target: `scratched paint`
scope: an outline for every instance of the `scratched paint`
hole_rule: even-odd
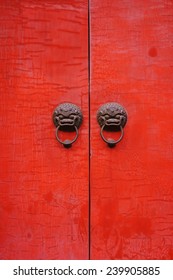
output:
[[[1,138],[0,203],[1,218],[0,229],[0,259],[87,259],[89,246],[88,223],[89,208],[88,187],[89,180],[88,122],[88,42],[87,1],[64,1],[46,0],[39,2],[34,0],[10,1],[1,0],[0,63],[1,102],[0,109]],[[173,100],[172,71],[172,41],[173,27],[172,16],[173,12],[172,1],[154,0],[115,1],[93,0],[91,4],[90,40],[91,48],[91,102],[90,107],[91,131],[91,170],[90,186],[91,212],[90,234],[91,240],[91,259],[173,259],[172,238],[173,190],[172,185],[173,173],[172,140],[173,130],[171,121],[173,114],[171,105]],[[80,130],[80,136],[72,149],[66,150],[56,142],[53,124],[51,120],[53,110],[60,102],[75,102],[83,111],[84,121]],[[96,116],[98,106],[110,101],[120,102],[127,110],[129,116],[123,141],[114,149],[109,149],[100,137]]]

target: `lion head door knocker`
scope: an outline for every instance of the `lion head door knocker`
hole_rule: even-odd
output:
[[[81,111],[79,107],[74,104],[70,103],[62,103],[54,110],[53,117],[53,122],[56,128],[56,138],[60,144],[61,143],[65,148],[70,148],[75,141],[77,140],[78,136],[78,130],[82,122],[83,118],[82,112]],[[67,139],[63,141],[60,139],[58,134],[59,130],[64,131],[71,131],[69,132],[75,131],[76,133],[75,138],[71,140],[69,140]]]
[[[123,128],[125,127],[127,120],[127,113],[125,109],[119,104],[112,102],[104,104],[100,107],[97,113],[97,120],[101,128],[100,134],[103,140],[107,143],[109,147],[113,147],[122,140],[123,136],[124,136],[124,132]],[[120,137],[118,140],[110,139],[106,139],[104,135],[104,130],[110,131],[114,131],[116,132],[120,131],[121,133]]]

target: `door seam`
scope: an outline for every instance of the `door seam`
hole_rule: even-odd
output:
[[[91,257],[91,185],[90,181],[91,177],[91,144],[90,137],[91,121],[90,112],[91,114],[90,101],[91,83],[91,60],[90,62],[91,56],[91,48],[90,44],[91,40],[90,35],[90,0],[88,0],[88,128],[88,142],[89,140],[88,147],[89,162],[88,171],[89,169],[88,178],[89,176],[88,181],[88,258],[90,261]]]

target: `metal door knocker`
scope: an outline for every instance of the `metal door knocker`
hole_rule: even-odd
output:
[[[100,133],[101,136],[103,140],[107,143],[109,147],[113,147],[122,140],[123,136],[124,136],[124,132],[123,128],[125,127],[127,120],[127,113],[126,111],[121,105],[114,102],[110,102],[105,104],[100,107],[97,113],[97,120],[101,128]],[[121,133],[120,137],[118,140],[110,139],[106,139],[103,133],[104,133],[104,130],[111,131],[120,131]]]
[[[70,103],[62,103],[54,110],[53,117],[53,122],[56,128],[56,138],[60,144],[61,143],[66,148],[70,148],[75,141],[77,140],[78,136],[78,129],[82,123],[83,117],[82,113],[79,107],[74,104]],[[63,141],[60,139],[58,134],[59,130],[64,131],[71,131],[69,132],[75,131],[76,133],[75,138],[71,140],[67,140],[69,139]]]

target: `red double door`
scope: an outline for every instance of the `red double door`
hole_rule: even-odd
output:
[[[173,259],[173,253],[173,79],[173,1],[157,0],[112,1],[100,0],[91,0],[89,5],[87,0],[45,0],[41,1],[19,0],[0,0],[1,19],[0,36],[0,49],[1,129],[0,146],[1,150],[0,189],[0,259],[7,259]],[[123,140],[114,148],[110,149],[100,137],[100,128],[97,122],[96,115],[98,108],[108,102],[116,102],[122,104],[128,113],[128,119]],[[66,149],[55,140],[55,128],[52,121],[52,114],[57,105],[64,102],[72,102],[79,106],[83,113],[83,123],[79,130],[79,137],[70,149]]]

